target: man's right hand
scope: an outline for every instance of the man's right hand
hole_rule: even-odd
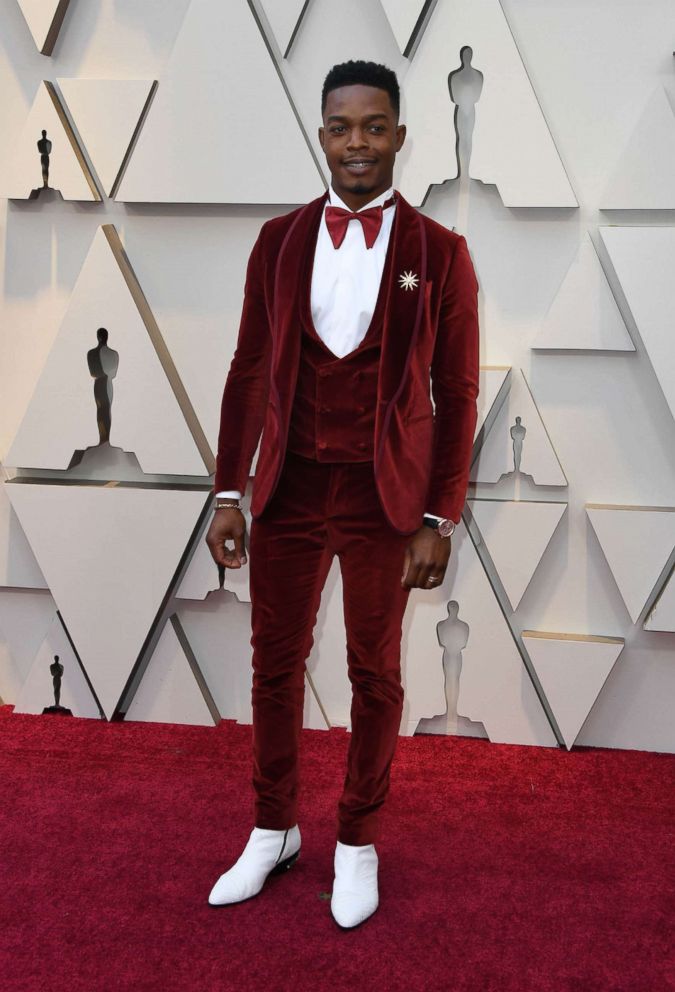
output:
[[[246,523],[244,515],[239,509],[227,507],[215,511],[214,515],[205,539],[215,563],[227,568],[238,568],[247,563],[246,546]],[[226,547],[226,540],[232,540],[234,544],[234,549]]]

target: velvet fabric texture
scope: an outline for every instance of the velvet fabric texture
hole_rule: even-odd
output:
[[[305,662],[313,643],[313,631],[322,590],[334,555],[338,554],[343,584],[348,673],[352,685],[351,734],[344,787],[338,806],[338,840],[350,845],[372,844],[378,835],[378,815],[388,791],[390,767],[396,745],[403,703],[400,669],[400,648],[402,621],[409,594],[400,584],[407,537],[392,530],[381,508],[371,463],[322,463],[288,452],[276,491],[263,512],[253,519],[250,536],[250,580],[252,605],[254,786],[256,794],[256,826],[271,829],[287,829],[298,822],[298,751],[303,715]]]
[[[383,281],[384,306],[375,416],[374,451],[375,481],[387,519],[394,530],[407,535],[416,531],[426,510],[458,520],[464,503],[475,427],[478,386],[478,354],[477,283],[465,239],[420,214],[399,194],[390,245],[391,264]],[[301,341],[298,290],[308,247],[315,245],[326,194],[306,206],[264,224],[249,259],[242,315],[237,345],[223,393],[214,491],[245,490],[258,440],[260,447],[252,493],[251,514],[259,517],[274,492],[282,470],[297,379]]]
[[[391,261],[391,251],[387,252],[381,286],[370,324],[360,344],[351,352],[341,357],[336,356],[319,336],[314,326],[311,311],[310,298],[313,252],[307,249],[305,266],[299,291],[300,300],[301,344],[298,373],[288,432],[287,450],[324,462],[343,462],[372,461],[374,456],[375,415],[377,405],[377,383],[381,351],[384,290]]]

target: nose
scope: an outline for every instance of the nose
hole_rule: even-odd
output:
[[[365,139],[365,134],[361,128],[357,127],[351,129],[349,136],[348,145],[348,149],[356,149],[366,147],[367,143]]]

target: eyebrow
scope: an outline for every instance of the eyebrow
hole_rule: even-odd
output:
[[[362,119],[367,122],[377,119],[387,119],[387,115],[383,112],[367,115]],[[344,122],[348,120],[348,118],[344,116],[336,115],[331,115],[327,118],[327,122],[338,122],[336,121]]]

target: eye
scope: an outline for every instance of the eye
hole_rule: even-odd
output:
[[[371,125],[371,130],[380,132],[385,130],[384,126],[380,125]]]
[[[339,133],[343,131],[344,131],[344,127],[342,126],[334,126],[330,128],[330,133],[334,133],[332,134]]]

